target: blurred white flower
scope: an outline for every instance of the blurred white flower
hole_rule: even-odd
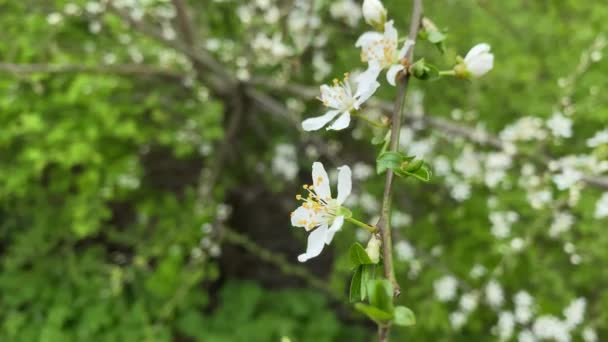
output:
[[[451,313],[449,316],[450,323],[453,329],[457,330],[459,329],[466,324],[467,319],[467,315],[465,313],[458,311]]]
[[[572,135],[572,120],[558,112],[553,114],[553,115],[547,122],[547,126],[555,137],[570,138]]]
[[[352,0],[342,0],[338,1],[333,1],[330,7],[330,13],[333,18],[337,19],[341,19],[346,22],[349,26],[354,27],[356,26],[362,15],[360,6]]]
[[[320,254],[325,244],[330,244],[336,232],[340,230],[344,222],[345,217],[339,213],[341,206],[350,194],[352,189],[351,170],[347,165],[338,168],[339,172],[338,177],[338,191],[337,198],[332,198],[329,182],[329,178],[321,162],[314,162],[312,168],[313,185],[304,185],[304,187],[309,193],[306,199],[299,195],[295,197],[304,203],[291,214],[291,222],[294,227],[303,227],[307,231],[312,231],[309,236],[306,252],[298,256],[299,262],[304,262]]]
[[[464,59],[464,63],[466,67],[466,69],[473,77],[477,78],[482,76],[489,72],[493,67],[494,55],[490,51],[490,45],[485,43],[481,43],[474,46],[467,54]]]
[[[275,154],[272,160],[272,169],[273,173],[283,176],[283,178],[289,181],[293,180],[296,176],[299,169],[298,167],[296,155],[297,155],[295,146],[291,144],[279,144],[275,146]]]
[[[435,295],[439,301],[444,302],[450,301],[455,299],[457,290],[458,282],[456,278],[450,275],[446,275],[436,280],[433,284]]]
[[[587,146],[591,148],[597,147],[604,144],[608,144],[608,129],[606,129],[596,132],[594,136],[586,141]]]
[[[526,324],[532,319],[533,315],[533,310],[534,300],[532,296],[528,292],[524,291],[520,291],[515,294],[514,298],[515,308],[515,318],[518,323],[522,324]]]
[[[499,313],[499,317],[496,328],[497,330],[497,334],[501,340],[507,340],[511,338],[513,334],[515,326],[515,321],[514,317],[512,313],[507,311],[503,311]]]
[[[340,82],[335,78],[332,86],[323,85],[320,87],[321,95],[320,99],[325,107],[331,108],[327,113],[321,116],[307,119],[302,122],[303,129],[307,131],[313,131],[321,128],[333,120],[336,116],[341,115],[326,129],[331,130],[340,130],[348,127],[350,123],[350,111],[359,109],[361,104],[371,97],[378,87],[380,83],[376,82],[372,87],[365,86],[364,88],[358,87],[356,93],[352,91],[348,76],[346,73],[344,81]]]
[[[589,327],[587,327],[583,329],[582,334],[583,340],[586,342],[597,342],[598,340],[598,336],[596,332],[593,328]]]
[[[554,238],[560,235],[565,232],[569,231],[574,222],[574,216],[567,212],[558,212],[554,214],[552,222],[549,229],[549,236]]]
[[[485,288],[485,295],[487,303],[493,308],[497,308],[502,306],[504,299],[503,290],[499,283],[495,279],[491,279],[488,283]]]
[[[536,337],[540,339],[552,339],[558,342],[570,342],[571,338],[568,328],[566,324],[555,317],[548,315],[537,317],[534,323],[532,329]]]
[[[596,219],[600,219],[608,217],[608,192],[604,193],[603,193],[599,200],[596,203],[594,216]]]
[[[469,313],[476,309],[476,308],[478,304],[478,294],[475,292],[469,292],[462,295],[459,302],[460,309],[465,312]]]
[[[354,46],[362,48],[361,57],[363,61],[368,63],[368,69],[360,75],[357,80],[358,86],[370,85],[375,83],[380,73],[384,69],[388,69],[386,76],[388,83],[394,86],[396,85],[396,77],[399,72],[405,68],[401,61],[405,57],[409,50],[415,43],[413,40],[407,39],[401,49],[398,50],[398,34],[393,25],[393,21],[391,20],[384,24],[384,33],[374,32],[367,32],[360,36]]]
[[[586,302],[585,298],[577,298],[569,304],[569,306],[564,309],[563,313],[566,319],[565,322],[569,329],[573,329],[577,326],[583,322],[586,306]]]
[[[502,212],[496,211],[498,212],[490,212],[489,219],[492,224],[491,229],[491,233],[497,238],[503,239],[508,237],[511,232],[511,228],[512,224],[518,221],[519,217],[517,213],[512,211]]]
[[[582,173],[572,168],[564,168],[561,172],[552,176],[553,181],[559,190],[564,190],[568,189],[582,179]]]
[[[471,186],[467,183],[463,182],[459,182],[452,187],[450,194],[455,201],[463,201],[471,197]]]
[[[385,23],[386,22],[387,12],[382,3],[378,0],[364,0],[362,7],[363,16],[366,22],[371,26],[379,30],[381,30]]]
[[[528,116],[520,118],[514,123],[505,127],[501,132],[500,135],[501,140],[508,142],[542,140],[546,139],[547,133],[543,126],[543,121],[541,118]]]
[[[402,240],[396,243],[394,247],[397,258],[402,261],[408,261],[414,258],[415,254],[415,251],[413,247],[408,241]]]
[[[54,12],[55,13],[50,13],[47,17],[47,23],[50,25],[56,25],[60,23],[63,19],[63,17],[60,13]]]
[[[519,333],[517,338],[517,342],[536,342],[537,340],[536,338],[532,332],[528,330],[524,330]]]

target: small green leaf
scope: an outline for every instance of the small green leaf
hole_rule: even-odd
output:
[[[416,160],[411,162],[410,162],[403,167],[402,165],[402,168],[403,170],[408,172],[412,172],[416,171],[421,168],[424,163],[424,161],[422,160]]]
[[[361,300],[365,300],[367,297],[367,284],[372,280],[375,278],[375,270],[376,266],[375,264],[371,264],[369,265],[361,265],[362,272],[361,273]]]
[[[386,279],[376,279],[368,281],[367,286],[369,300],[370,304],[384,311],[392,313],[393,311],[393,287],[391,283]]]
[[[404,178],[410,176],[418,179],[422,181],[427,182],[429,181],[431,176],[431,172],[426,165],[422,165],[418,170],[411,172],[403,170],[404,169],[395,170],[396,175]]]
[[[375,322],[384,324],[388,322],[393,318],[393,314],[382,310],[376,307],[362,303],[356,303],[355,308],[359,311],[363,313]]]
[[[388,169],[394,170],[399,168],[402,163],[407,159],[402,154],[398,152],[387,151],[380,154],[377,159],[377,173],[379,174],[383,172]]]
[[[428,32],[427,38],[429,42],[434,43],[432,44],[437,44],[444,41],[447,37],[445,34],[440,31],[436,30],[431,30],[433,31]]]
[[[350,247],[349,251],[350,259],[353,265],[353,266],[358,267],[357,266],[369,264],[373,264],[372,260],[370,259],[362,245],[358,243],[355,243]]]
[[[351,303],[360,301],[364,300],[364,293],[362,292],[363,288],[362,275],[364,266],[360,266],[356,268],[352,278],[350,286],[349,299]]]
[[[415,324],[416,322],[415,316],[414,314],[411,310],[404,306],[397,306],[394,310],[394,323],[398,325],[405,326],[410,326]]]

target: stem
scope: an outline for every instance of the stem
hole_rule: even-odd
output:
[[[371,233],[375,233],[377,230],[377,228],[373,226],[367,224],[363,222],[358,220],[351,217],[352,218],[346,218],[346,222],[347,221],[363,228],[367,230]]]
[[[456,74],[454,70],[441,70],[443,71],[439,71],[439,75],[444,76],[455,76]]]
[[[389,169],[386,173],[385,184],[382,206],[381,215],[377,225],[382,237],[383,253],[384,275],[393,285],[395,297],[399,295],[401,291],[395,277],[393,262],[393,250],[390,226],[390,214],[392,191],[393,171]],[[398,85],[397,96],[395,100],[391,123],[391,134],[389,150],[395,152],[398,150],[399,137],[400,134],[403,104],[406,96],[407,87],[409,82],[410,75],[408,72],[400,81]],[[416,40],[422,16],[422,0],[414,0],[409,32],[409,39]],[[380,342],[385,342],[389,340],[390,325],[378,325],[378,337]],[[413,60],[413,46],[408,52],[405,58],[410,61]]]
[[[358,118],[364,121],[370,125],[374,127],[381,128],[387,128],[387,126],[381,123],[376,122],[365,117],[364,116],[357,113],[351,113],[351,116]]]

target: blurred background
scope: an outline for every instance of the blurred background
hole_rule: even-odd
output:
[[[295,257],[305,250],[306,233],[290,226],[289,213],[298,206],[295,196],[310,179],[310,165],[319,159],[330,170],[347,163],[353,170],[354,188],[348,204],[357,217],[374,225],[378,217],[384,178],[375,174],[376,147],[369,142],[378,132],[356,119],[348,130],[303,133],[300,120],[323,113],[317,87],[346,72],[364,68],[353,42],[368,28],[361,18],[360,0],[325,0],[111,0],[0,0],[0,119],[0,341],[368,341],[375,337],[375,327],[347,303],[351,270],[346,251],[352,243],[368,237],[347,224],[321,256],[301,265]],[[434,173],[430,183],[400,179],[396,185],[393,217],[397,277],[403,291],[398,301],[416,312],[417,325],[391,331],[394,341],[608,341],[608,233],[608,112],[606,50],[608,7],[603,1],[425,0],[425,15],[448,33],[445,55],[429,44],[418,44],[415,55],[446,69],[478,42],[489,42],[496,57],[494,71],[471,83],[448,78],[433,82],[411,82],[400,143],[402,152],[426,159]],[[384,86],[364,108],[365,116],[378,119],[391,110],[394,88]],[[403,37],[409,24],[410,0],[385,0],[385,5]]]

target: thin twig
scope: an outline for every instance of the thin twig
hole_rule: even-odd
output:
[[[243,247],[246,251],[254,255],[260,259],[277,267],[284,274],[298,277],[304,280],[313,287],[317,288],[325,292],[331,297],[336,300],[342,302],[346,301],[346,298],[335,292],[327,282],[311,273],[307,268],[297,265],[291,263],[282,255],[271,251],[258,245],[246,236],[235,231],[227,227],[221,227],[222,238],[229,243]]]
[[[393,284],[394,290],[394,297],[400,294],[400,287],[396,280],[393,262],[393,249],[390,224],[390,211],[392,196],[393,171],[390,168],[386,173],[385,184],[380,218],[376,226],[378,227],[382,238],[383,261],[384,269],[384,276]],[[391,123],[391,134],[389,148],[390,151],[397,152],[399,145],[399,137],[401,128],[402,112],[410,76],[407,71],[398,84],[397,95],[395,100]],[[415,41],[417,37],[423,10],[422,5],[422,0],[414,0],[410,23],[409,35],[409,39]],[[380,342],[389,341],[390,325],[384,325],[380,324],[378,327],[378,337]],[[413,59],[413,47],[411,47],[404,59],[411,62]]]
[[[172,3],[176,11],[176,23],[182,35],[184,42],[190,46],[194,46],[197,41],[195,37],[195,29],[188,12],[187,6],[183,0],[172,0]]]

